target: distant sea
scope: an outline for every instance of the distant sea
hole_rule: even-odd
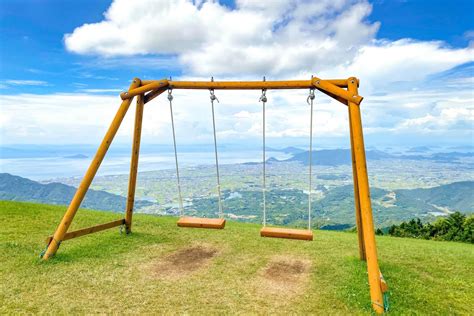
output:
[[[75,154],[66,156],[31,157],[17,158],[0,158],[0,172],[4,173],[8,173],[39,181],[44,180],[49,180],[57,178],[82,177],[85,173],[94,155],[80,156],[83,154]],[[167,151],[160,153],[145,153],[140,155],[139,164],[139,172],[169,169],[175,169],[174,152]],[[130,153],[118,153],[106,156],[99,170],[98,175],[108,175],[125,174],[129,172],[130,164]],[[237,150],[219,152],[219,164],[232,164],[248,162],[260,162],[262,158],[262,152],[255,150],[238,151]],[[191,167],[201,165],[210,165],[214,164],[215,160],[213,151],[196,151],[192,152],[182,152],[178,154],[180,167]],[[280,152],[267,151],[267,158],[274,157],[278,159],[285,159],[290,157],[290,155]]]

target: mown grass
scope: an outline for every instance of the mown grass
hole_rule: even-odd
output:
[[[132,235],[122,235],[115,229],[64,242],[55,258],[47,262],[41,261],[38,256],[44,245],[44,237],[53,232],[65,209],[57,206],[0,201],[0,314],[27,313],[170,313],[211,314],[232,313],[255,314],[371,314],[365,263],[358,260],[357,234],[315,230],[314,242],[259,238],[257,225],[229,222],[225,230],[180,229],[175,226],[176,218],[135,215]],[[390,289],[390,314],[470,314],[474,309],[474,277],[472,271],[474,264],[474,247],[469,244],[408,239],[381,236],[377,237],[380,265]],[[159,278],[152,273],[164,257],[192,245],[204,245],[218,249],[218,254],[203,268],[180,278]],[[271,260],[283,257],[310,262],[310,270],[306,281],[297,284],[298,292],[292,293],[285,291],[265,291],[262,272]],[[117,219],[121,215],[80,209],[73,224],[73,229]]]

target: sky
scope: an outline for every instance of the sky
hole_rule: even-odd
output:
[[[361,107],[367,146],[474,146],[474,1],[330,0],[313,1],[289,0],[184,1],[146,0],[137,1],[67,0],[2,0],[0,4],[0,141],[2,145],[21,144],[99,144],[120,103],[119,93],[128,87],[132,78],[155,79],[163,78],[209,80],[212,75],[217,80],[259,80],[308,79],[313,75],[323,78],[347,78],[353,76],[360,78],[360,94],[365,97]],[[219,143],[258,144],[262,134],[260,91],[215,91],[220,101],[215,107]],[[266,131],[271,145],[307,145],[309,127],[309,109],[306,103],[308,91],[268,91]],[[212,124],[208,91],[174,91],[174,108],[178,142],[182,144],[203,144],[212,142]],[[346,107],[321,93],[317,93],[315,111],[315,146],[348,147],[348,120]],[[142,140],[148,144],[169,144],[171,140],[170,114],[166,97],[161,97],[146,105]],[[129,112],[114,142],[121,144],[131,143],[133,111]]]

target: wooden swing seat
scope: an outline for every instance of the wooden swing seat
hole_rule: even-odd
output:
[[[313,233],[311,230],[293,229],[282,228],[270,227],[263,227],[260,231],[261,238],[262,237],[284,238],[289,239],[305,240],[312,241],[313,239]]]
[[[206,228],[215,229],[223,229],[225,226],[226,220],[222,218],[206,218],[186,217],[182,217],[178,220],[177,225],[180,227]]]

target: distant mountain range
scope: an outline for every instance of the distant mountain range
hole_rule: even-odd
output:
[[[439,216],[446,216],[453,212],[458,211],[468,214],[474,213],[474,181],[462,181],[430,188],[407,190],[388,190],[372,187],[370,191],[375,224],[379,227],[386,227],[418,217],[424,221],[434,221]],[[344,185],[327,190],[324,186],[318,186],[317,190],[323,197],[312,202],[312,220],[314,224],[324,229],[331,229],[340,230],[349,228],[355,225],[353,185]],[[308,199],[307,194],[300,190],[294,189],[276,188],[267,192],[267,219],[271,223],[277,225],[304,225],[307,214],[306,204]],[[261,218],[261,192],[252,190],[238,191],[238,195],[227,189],[223,194],[225,201],[225,209],[228,214],[241,215],[241,221],[255,221]],[[209,215],[209,211],[217,208],[216,199],[211,198],[193,200],[193,208],[198,211],[195,216]]]
[[[466,212],[474,212],[474,181],[462,181],[431,188],[405,189],[394,190],[399,200],[404,200],[421,201],[421,202],[431,206],[435,205],[439,208],[447,207],[452,210],[458,210]]]
[[[385,152],[377,150],[366,150],[366,156],[367,160],[397,159],[406,160],[428,160],[441,163],[460,163],[460,159],[467,158],[474,158],[474,153],[470,152],[466,153],[462,152],[457,152],[437,153],[426,155],[397,155],[389,154]],[[313,151],[312,158],[313,164],[318,165],[325,165],[334,166],[346,164],[351,164],[351,154],[350,149],[335,149],[331,150],[321,150]],[[309,165],[309,151],[304,151],[293,155],[291,158],[281,161],[298,161],[305,165]]]
[[[458,211],[465,213],[474,213],[474,181],[462,181],[430,188],[418,189],[400,189],[391,191],[377,188],[371,188],[371,196],[374,215],[379,225],[388,225],[394,223],[411,219],[417,217],[424,219],[434,219],[436,215],[447,214],[451,212]],[[323,217],[331,217],[336,223],[347,224],[347,218],[353,218],[353,189],[352,185],[348,185],[335,188],[327,192],[323,199],[315,203],[316,213]]]
[[[371,187],[371,194],[374,216],[378,226],[386,226],[416,217],[428,220],[433,220],[440,215],[446,215],[454,211],[460,211],[464,213],[474,213],[474,181],[462,181],[430,188],[388,190]],[[5,173],[0,173],[0,200],[25,201],[53,204],[68,205],[76,191],[75,187],[59,183],[42,184],[25,178]],[[325,194],[321,199],[313,203],[314,220],[318,222],[327,229],[344,229],[354,224],[354,211],[353,188],[351,184],[326,190],[323,185],[317,189]],[[267,199],[270,215],[281,213],[281,207],[291,211],[281,224],[290,224],[294,220],[298,220],[305,216],[305,209],[301,207],[301,203],[306,203],[307,195],[299,190],[288,190],[277,189],[269,191]],[[81,207],[93,209],[121,212],[125,209],[126,198],[118,195],[96,190],[89,190]],[[261,192],[257,191],[239,191],[238,196],[231,199],[226,199],[226,209],[229,213],[259,216]],[[193,200],[194,207],[204,213],[216,208],[212,203],[216,202],[214,198],[200,199]],[[137,200],[134,205],[137,210],[154,204],[153,202]],[[225,197],[233,192],[223,191]]]
[[[75,187],[59,183],[42,184],[28,179],[6,173],[0,173],[0,200],[25,201],[51,204],[68,205],[72,199],[76,191]],[[119,212],[124,212],[126,204],[126,198],[121,196],[102,191],[93,190],[89,190],[86,195],[81,207],[86,208]],[[152,205],[153,203],[146,201],[135,201],[136,208]]]

